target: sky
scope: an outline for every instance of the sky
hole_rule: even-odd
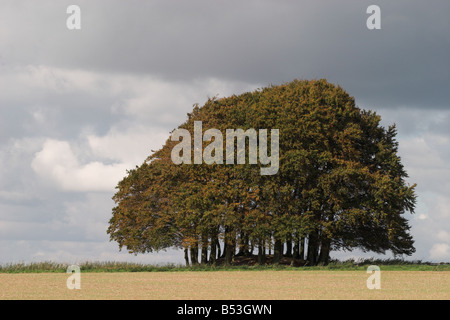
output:
[[[163,145],[172,130],[184,121],[195,103],[204,104],[209,97],[224,97],[299,79],[325,79],[345,89],[362,109],[371,109],[381,115],[383,125],[397,124],[399,152],[409,177],[408,184],[417,183],[418,204],[414,214],[407,214],[417,251],[406,259],[437,262],[450,261],[450,53],[450,1],[433,0],[432,4],[415,0],[327,1],[209,0],[174,1],[64,0],[2,0],[0,4],[0,263],[51,261],[73,263],[88,261],[125,261],[158,264],[183,262],[183,252],[174,250],[134,256],[119,250],[117,243],[110,241],[106,231],[112,212],[115,187],[129,169],[141,164],[154,151]],[[67,27],[67,7],[74,4],[80,7],[81,29],[73,31]],[[370,30],[365,23],[371,14],[365,11],[374,3],[381,8],[381,29]],[[331,258],[380,257],[372,253],[352,252],[333,252]],[[389,253],[381,258],[393,258]]]

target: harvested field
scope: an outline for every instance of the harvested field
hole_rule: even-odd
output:
[[[234,299],[253,300],[339,299],[450,299],[450,271],[381,271],[381,289],[368,290],[366,281],[370,275],[363,271],[336,271],[324,270],[322,271],[237,271],[153,272],[81,273],[81,289],[68,290],[66,283],[69,275],[62,273],[44,273],[0,274],[0,299],[64,299],[143,299],[184,300],[195,299],[208,300],[217,299],[230,300]]]

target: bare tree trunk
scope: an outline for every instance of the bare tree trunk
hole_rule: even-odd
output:
[[[318,263],[320,263],[326,265],[329,263],[329,257],[331,245],[331,240],[327,238],[326,238],[321,241],[321,243],[320,254],[318,259]]]
[[[232,264],[233,254],[234,249],[232,245],[228,245],[226,246],[225,255],[225,264],[228,266]]]
[[[288,236],[286,240],[286,251],[285,256],[288,257],[292,257],[292,248],[293,250],[292,243],[292,237],[290,236]]]
[[[275,239],[274,250],[273,264],[279,264],[281,259],[283,248],[283,244],[281,240],[279,239]]]
[[[217,251],[218,240],[216,236],[213,236],[211,239],[211,247],[209,263],[213,265],[215,265],[216,261],[216,257]]]
[[[194,265],[198,265],[198,241],[196,244],[192,245],[191,246],[190,250],[191,260],[191,264]]]
[[[225,256],[227,249],[228,245],[225,241],[224,244],[224,245],[222,253],[220,257],[223,258],[225,258]]]
[[[258,264],[260,265],[264,265],[265,263],[265,249],[264,240],[259,240],[258,249]]]
[[[268,241],[268,255],[271,255],[272,253],[272,238],[270,237]]]
[[[249,240],[248,235],[247,235],[243,232],[241,232],[240,235],[239,244],[239,248],[237,256],[243,256],[248,255],[249,249]]]
[[[208,239],[207,235],[203,235],[202,237],[201,246],[201,264],[207,264],[208,245]]]
[[[308,236],[308,246],[307,259],[310,265],[316,265],[318,260],[318,232],[316,231],[312,231]]]
[[[293,259],[299,259],[300,257],[300,251],[299,253],[300,245],[300,239],[299,241],[298,239],[294,241],[293,252]]]
[[[225,265],[231,265],[235,249],[235,238],[232,231],[231,231],[229,227],[226,227],[224,241],[225,239],[224,257],[225,255]]]
[[[301,237],[299,245],[300,248],[299,257],[302,261],[303,260],[305,259],[305,237]]]
[[[188,267],[190,266],[189,262],[189,258],[188,249],[187,246],[184,250],[184,257],[187,268]]]
[[[217,258],[221,258],[221,253],[222,255],[220,243],[218,239],[219,238],[216,238],[217,240],[216,244],[217,248]]]

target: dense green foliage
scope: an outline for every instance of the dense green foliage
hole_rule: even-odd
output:
[[[164,147],[153,153],[141,166],[129,171],[127,176],[119,182],[114,199],[116,203],[108,231],[110,238],[132,253],[154,252],[171,247],[184,248],[186,264],[214,264],[220,256],[230,265],[234,256],[252,255],[257,250],[259,264],[265,263],[267,249],[274,252],[272,263],[278,264],[283,256],[306,261],[311,265],[328,264],[331,250],[340,249],[351,250],[355,248],[380,253],[390,250],[396,255],[413,253],[414,249],[405,212],[413,212],[416,199],[413,187],[404,182],[407,175],[397,153],[396,130],[394,125],[387,128],[380,126],[380,116],[371,111],[362,110],[356,106],[353,98],[341,88],[324,81],[295,81],[221,99],[210,99],[201,107],[195,105],[186,122],[179,127],[190,131],[193,138],[193,121],[203,121],[203,130],[214,128],[224,132],[228,129],[279,129],[280,148],[279,171],[274,175],[260,175],[260,165],[246,164],[233,165],[219,164],[175,165],[171,159],[171,150],[178,143],[168,139]],[[209,142],[203,142],[204,149]]]

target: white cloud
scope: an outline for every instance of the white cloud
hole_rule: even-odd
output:
[[[446,261],[450,260],[450,245],[447,243],[436,243],[438,244],[434,244],[430,250],[430,258],[434,260],[441,261]]]
[[[110,164],[105,164],[97,161],[81,164],[67,141],[61,141],[49,139],[44,142],[42,150],[36,153],[31,165],[34,171],[42,178],[51,180],[64,190],[69,191],[109,191],[113,190],[119,180],[126,174],[126,170],[129,169],[129,165],[124,163]]]
[[[443,230],[440,230],[437,234],[437,236],[436,236],[438,240],[448,243],[450,243],[450,233]]]
[[[157,115],[159,123],[163,124],[167,123],[172,124],[175,117],[177,125],[186,120],[186,112],[191,112],[193,103],[203,104],[208,97],[218,96],[222,97],[256,89],[259,84],[251,84],[238,81],[228,81],[211,78],[196,79],[189,81],[176,81],[168,82],[154,77],[146,76],[141,77],[127,77],[125,82],[120,78],[116,79],[122,83],[126,83],[127,91],[132,93],[129,98],[125,99],[122,103],[115,106],[115,110],[141,118],[144,117],[155,117],[155,110],[158,110]]]
[[[402,139],[399,147],[399,151],[406,169],[410,177],[411,182],[417,183],[419,188],[429,191],[440,193],[445,189],[450,191],[450,168],[449,164],[450,156],[445,154],[442,150],[447,150],[450,144],[447,138],[436,134],[427,133],[420,136],[407,139]]]
[[[165,131],[160,129],[155,129],[143,126],[138,125],[125,129],[122,130],[117,127],[113,127],[106,135],[100,136],[93,134],[87,134],[86,141],[87,139],[88,146],[93,156],[102,159],[109,159],[132,164],[139,165],[151,154],[151,150],[156,150],[162,147],[162,146],[169,137],[169,131]]]

